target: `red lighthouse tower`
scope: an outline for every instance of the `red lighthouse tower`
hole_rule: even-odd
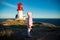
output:
[[[22,7],[23,4],[22,3],[18,3],[18,9],[16,10],[20,11],[18,10],[22,11],[21,10],[23,11],[23,5]]]
[[[18,15],[18,19],[21,20],[25,20],[25,17],[23,13],[23,4],[22,3],[18,3],[18,9],[17,7]]]

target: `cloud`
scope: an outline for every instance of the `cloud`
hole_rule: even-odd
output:
[[[0,2],[5,5],[13,8],[18,8],[14,5],[6,2]]]

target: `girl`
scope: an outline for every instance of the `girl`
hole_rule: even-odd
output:
[[[30,12],[28,12],[28,21],[27,19],[28,23],[28,36],[31,37],[31,36],[30,32],[32,28],[31,29],[32,25],[32,13]]]

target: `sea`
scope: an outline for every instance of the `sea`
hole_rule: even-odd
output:
[[[60,19],[55,18],[57,19],[53,18],[33,18],[33,22],[43,22],[53,24],[57,26],[60,26]],[[13,18],[0,18],[0,22],[2,22],[8,20],[15,19]]]

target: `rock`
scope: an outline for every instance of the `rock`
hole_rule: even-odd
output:
[[[1,24],[3,24],[5,26],[16,25],[27,25],[27,20],[7,20],[7,21],[0,23]],[[33,22],[33,26],[40,26],[51,27],[56,27],[56,25],[48,23],[42,22]]]
[[[56,27],[56,25],[48,23],[40,22],[35,22],[34,21],[33,26],[39,26],[50,27]]]
[[[7,21],[0,23],[3,24],[5,26],[17,25],[26,25],[26,20],[7,20]]]
[[[14,33],[13,32],[12,30],[4,30],[0,32],[0,36],[6,36],[4,35],[9,36]]]
[[[41,23],[40,27],[41,26],[45,26],[52,27],[57,27],[53,24],[47,23]]]

